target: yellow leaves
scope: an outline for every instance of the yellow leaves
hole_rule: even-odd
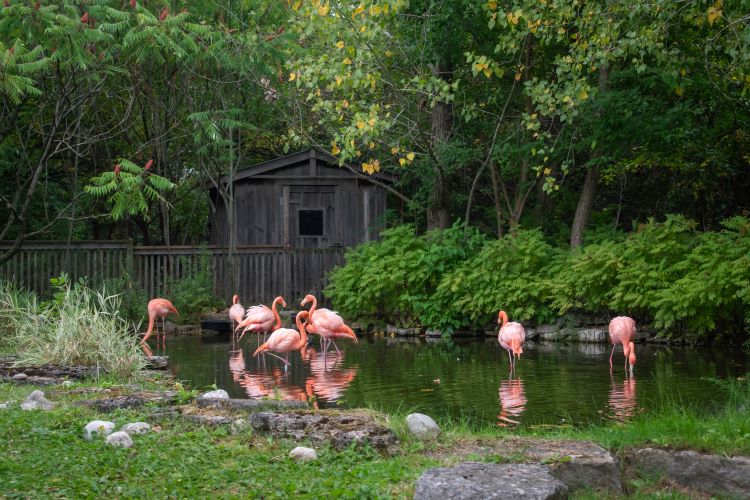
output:
[[[351,59],[347,57],[342,61],[344,65],[350,65],[352,64],[352,60]]]
[[[340,76],[338,74],[335,78],[336,84],[338,86],[340,86],[343,80],[344,79]]]
[[[406,157],[409,162],[413,161],[415,157],[415,153],[411,152],[407,154]]]
[[[372,141],[371,140],[368,144],[368,148],[370,149],[374,149],[375,147],[375,143]]]
[[[516,81],[518,81],[520,80],[522,75],[521,71],[518,71],[515,75],[514,77]]]
[[[380,164],[379,160],[375,159],[370,159],[370,161],[362,163],[362,167],[363,171],[371,175],[376,172],[380,171]]]
[[[527,20],[527,27],[530,29],[531,33],[536,33],[538,29],[542,22],[541,19],[536,20],[538,21],[533,22],[529,20],[528,22]]]
[[[342,101],[342,105],[344,108],[348,108],[350,104],[348,100],[347,101],[346,99]]]
[[[331,153],[334,155],[338,155],[341,151],[341,149],[334,143],[332,146]]]
[[[391,154],[394,155],[398,154],[398,153],[400,149],[397,147],[392,147],[391,150]]]
[[[290,81],[290,82],[295,80],[297,76],[295,72],[291,72],[289,76],[288,81]]]
[[[380,15],[382,11],[381,6],[376,4],[372,5],[369,10],[370,14],[370,15],[375,16]]]
[[[360,120],[358,122],[357,120],[356,127],[361,130],[365,128],[366,124],[364,121]]]
[[[581,89],[578,94],[578,99],[580,100],[584,100],[588,99],[589,96],[586,89]]]
[[[339,49],[345,48],[344,47],[345,45],[343,41],[341,40],[339,40],[336,44],[335,46]]]
[[[355,16],[364,12],[365,8],[364,6],[360,4],[354,11],[352,15],[352,18],[357,17]]]
[[[710,8],[709,6],[707,13],[707,17],[709,25],[713,25],[716,20],[721,17],[723,11],[719,8],[714,7],[716,6],[711,6]]]
[[[292,5],[293,10],[298,11],[299,11],[300,8],[302,4],[302,0],[297,0],[293,2]]]
[[[514,13],[510,12],[506,13],[506,18],[508,22],[514,25],[517,25],[519,21],[520,15],[514,15]],[[517,11],[515,12],[520,12],[518,11]]]
[[[484,75],[488,78],[492,75],[493,70],[490,68],[485,68],[483,71]]]
[[[391,57],[393,55],[392,51],[388,50],[386,50],[385,53],[386,57]]]
[[[330,6],[326,1],[326,3],[318,7],[317,11],[319,16],[325,16],[329,13],[330,7]]]
[[[545,168],[543,172],[545,176],[546,175],[550,175],[552,171],[551,172],[551,168],[547,167],[548,168]]]
[[[376,121],[376,119],[375,117],[371,117],[368,121],[368,123],[371,127],[375,125]]]
[[[681,76],[684,77],[686,76],[686,70],[685,68],[681,68],[680,73]]]
[[[679,96],[682,96],[684,92],[684,90],[682,87],[678,86],[675,89],[675,94]]]
[[[399,158],[399,164],[402,168],[406,163],[406,160],[403,158]]]
[[[488,8],[492,11],[495,11],[497,8],[497,1],[495,0],[489,0],[487,4]]]

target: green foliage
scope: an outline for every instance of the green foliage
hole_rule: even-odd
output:
[[[424,326],[450,332],[463,327],[481,329],[492,323],[500,309],[506,310],[511,318],[521,321],[546,322],[572,311],[600,315],[632,314],[640,323],[649,322],[664,334],[699,339],[719,328],[727,336],[741,339],[750,322],[750,220],[741,216],[724,221],[722,231],[697,233],[692,222],[680,216],[668,216],[664,222],[648,221],[626,236],[590,244],[577,251],[562,250],[547,244],[539,230],[524,231],[498,240],[487,241],[477,235],[467,238],[468,245],[463,245],[456,228],[446,230],[441,238],[436,231],[422,237],[414,236],[413,227],[405,226],[383,232],[383,240],[365,245],[347,253],[347,264],[331,274],[331,284],[326,292],[343,314],[355,317],[378,317],[392,322],[417,321]]]
[[[144,367],[145,359],[137,344],[129,323],[119,315],[119,300],[117,296],[95,291],[80,283],[72,285],[63,279],[58,282],[55,298],[48,303],[39,303],[34,300],[18,300],[18,293],[7,287],[0,291],[0,317],[11,325],[6,343],[13,348],[20,364],[26,366],[35,366],[49,364],[63,366],[83,365],[100,367],[103,371],[124,379],[132,377]]]
[[[201,255],[195,271],[179,279],[171,279],[166,282],[166,294],[180,313],[180,317],[173,317],[172,321],[191,323],[198,321],[203,314],[220,306],[222,302],[214,293],[210,262],[210,255]],[[188,268],[190,263],[181,258],[181,266]],[[145,306],[142,314],[145,314]]]

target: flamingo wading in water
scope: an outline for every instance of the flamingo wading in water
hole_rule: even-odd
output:
[[[165,318],[172,313],[179,315],[178,311],[169,300],[161,298],[155,298],[148,302],[147,308],[149,319],[148,329],[140,343],[145,344],[147,340],[151,335],[155,327],[155,323],[157,319],[162,319],[162,343],[165,344]],[[158,327],[156,327],[157,346],[159,337]]]
[[[295,321],[299,331],[287,328],[280,328],[275,330],[268,339],[268,340],[258,347],[252,356],[255,357],[260,353],[267,353],[276,357],[284,363],[285,367],[289,365],[288,356],[289,352],[300,350],[307,345],[307,336],[304,321],[307,321],[309,317],[309,311],[302,311],[297,314]],[[285,355],[284,359],[270,352],[270,350]]]
[[[326,352],[329,346],[327,342],[332,342],[338,354],[342,354],[337,346],[334,339],[338,338],[352,339],[355,343],[359,341],[350,327],[345,324],[343,318],[335,312],[325,308],[317,309],[317,300],[313,295],[309,294],[300,302],[303,308],[308,302],[312,302],[312,306],[309,310],[309,321],[307,327],[308,332],[320,335],[322,339],[323,351]]]
[[[235,294],[233,298],[232,306],[229,308],[228,313],[229,318],[232,325],[232,329],[236,334],[236,326],[240,324],[243,320],[245,315],[245,309],[239,302],[239,297]]]
[[[515,371],[515,359],[520,357],[523,352],[522,347],[525,341],[525,330],[521,324],[516,322],[508,322],[508,317],[505,311],[501,310],[498,315],[498,322],[501,326],[498,336],[498,340],[502,348],[508,350],[511,371]]]
[[[262,305],[253,306],[247,309],[244,320],[239,323],[234,332],[244,327],[239,339],[240,341],[247,331],[266,334],[281,328],[281,319],[277,309],[277,304],[281,304],[286,309],[286,304],[282,296],[277,296],[272,303],[272,308]]]
[[[612,351],[610,357],[610,373],[612,370],[612,358],[617,344],[622,344],[625,358],[625,368],[627,373],[629,363],[630,375],[633,376],[633,368],[636,362],[635,347],[634,342],[636,334],[636,327],[635,322],[632,318],[625,316],[619,316],[612,319],[609,324],[609,331],[610,339],[613,345]]]

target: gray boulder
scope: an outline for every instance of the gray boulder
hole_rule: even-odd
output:
[[[99,420],[95,420],[90,422],[85,426],[84,431],[84,437],[86,440],[90,440],[96,435],[102,436],[106,436],[114,432],[115,428],[115,424],[111,422]]]
[[[131,436],[127,432],[119,431],[111,434],[107,436],[106,441],[110,445],[118,447],[128,448],[132,447],[133,443]]]
[[[205,393],[200,397],[207,399],[229,399],[229,395],[228,394],[225,390],[221,389],[216,390]]]
[[[28,379],[28,375],[24,373],[18,373],[12,376],[12,380],[18,381],[22,381]]]
[[[145,422],[136,422],[134,423],[129,423],[122,427],[121,431],[126,433],[132,436],[138,434],[145,434],[151,431],[151,425]]]
[[[406,416],[406,422],[410,433],[420,439],[434,439],[440,432],[440,428],[432,418],[426,415],[419,413],[414,413]]]
[[[231,433],[235,435],[244,433],[252,429],[251,423],[242,418],[238,418],[231,423]]]
[[[744,457],[729,457],[707,454],[703,454],[693,451],[684,451],[670,452],[662,449],[646,448],[635,451],[634,464],[640,469],[649,473],[661,473],[679,485],[711,494],[729,495],[745,498],[750,497],[750,458]]]
[[[40,390],[35,390],[27,397],[21,405],[21,409],[26,410],[41,410],[48,411],[54,408],[54,404],[45,398],[44,393]]]
[[[604,329],[593,328],[591,329],[583,329],[579,330],[578,335],[578,340],[581,342],[604,343],[609,341],[609,336],[608,331]]]
[[[568,498],[568,489],[563,483],[551,476],[545,466],[533,464],[496,464],[467,462],[448,468],[439,468],[426,471],[416,482],[414,500],[449,499],[453,500],[486,499],[541,500],[564,499]]]
[[[292,459],[301,462],[305,462],[317,460],[319,458],[315,449],[304,447],[297,447],[290,451],[289,456]]]

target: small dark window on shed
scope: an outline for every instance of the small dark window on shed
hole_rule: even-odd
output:
[[[299,210],[298,214],[299,234],[301,236],[324,236],[324,215],[323,210]]]

